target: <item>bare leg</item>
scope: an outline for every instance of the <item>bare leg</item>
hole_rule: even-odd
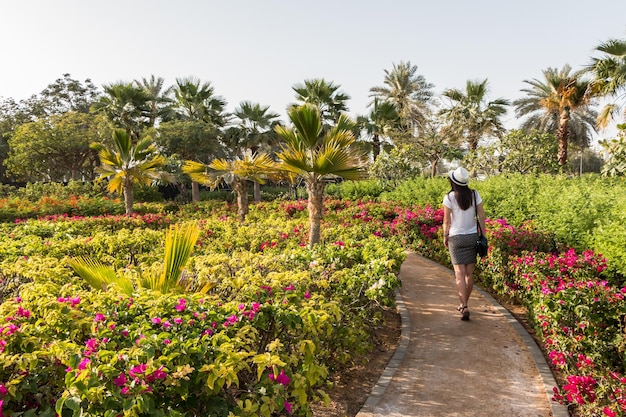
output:
[[[458,293],[461,306],[467,306],[474,284],[473,276],[474,264],[461,264],[457,265],[454,265],[455,276],[457,288]]]

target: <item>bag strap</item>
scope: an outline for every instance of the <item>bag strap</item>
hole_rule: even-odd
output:
[[[477,212],[476,195],[476,191],[474,190],[472,190],[473,199],[473,203],[475,210],[475,217],[477,224],[477,228],[479,236],[482,237],[483,235],[478,216]]]

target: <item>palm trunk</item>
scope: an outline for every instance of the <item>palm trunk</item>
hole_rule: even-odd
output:
[[[374,134],[372,139],[373,145],[373,160],[376,161],[376,160],[379,155],[381,150],[381,146],[380,139],[378,134]]]
[[[192,201],[196,202],[199,201],[200,201],[200,194],[199,183],[194,181],[192,183]]]
[[[249,211],[249,203],[247,190],[245,181],[235,181],[233,184],[233,188],[237,196],[238,212],[239,220],[243,222]]]
[[[124,184],[124,188],[123,192],[125,207],[125,211],[127,216],[129,216],[133,214],[133,189],[132,182],[125,179]]]
[[[261,194],[260,187],[260,183],[259,183],[255,181],[253,184],[254,188],[253,189],[253,193],[254,201],[256,202],[260,202],[261,200]]]
[[[569,111],[570,110],[566,109],[560,112],[559,127],[557,132],[558,142],[558,162],[560,166],[564,166],[567,162],[567,157],[568,143],[570,134],[569,127]]]
[[[321,234],[321,222],[323,215],[323,201],[324,183],[318,178],[306,183],[307,191],[309,195],[308,203],[309,219],[310,226],[309,231],[309,248],[312,249],[315,244],[319,243]]]

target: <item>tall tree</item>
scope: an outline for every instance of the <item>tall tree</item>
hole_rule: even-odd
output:
[[[475,151],[478,145],[479,140],[483,138],[499,138],[506,132],[501,118],[508,112],[506,108],[510,103],[507,99],[499,98],[491,101],[487,100],[488,90],[488,79],[481,81],[467,80],[465,91],[458,89],[446,89],[441,95],[449,101],[440,111],[440,115],[444,118],[446,124],[445,131],[460,142],[467,142],[470,151]]]
[[[150,98],[147,92],[142,88],[129,83],[119,82],[103,86],[105,94],[96,102],[92,106],[92,110],[98,112],[102,112],[114,123],[116,127],[124,129],[129,137],[133,140],[138,140],[142,130],[147,127],[150,119],[150,114],[148,106],[148,102]]]
[[[315,105],[319,110],[323,122],[327,124],[331,124],[337,121],[342,113],[346,112],[348,109],[346,102],[350,99],[350,96],[339,91],[341,86],[327,81],[324,79],[308,79],[303,83],[294,85],[292,88],[296,94],[296,100],[303,104],[309,103]]]
[[[394,62],[392,70],[384,70],[385,74],[384,85],[370,88],[370,96],[394,103],[404,129],[412,133],[421,126],[428,117],[429,113],[429,105],[433,95],[433,84],[428,83],[422,75],[417,74],[417,66],[411,64],[410,61],[405,62],[401,61],[397,66]]]
[[[98,170],[101,175],[99,179],[109,179],[107,187],[110,192],[117,192],[124,197],[126,215],[131,215],[133,211],[133,185],[137,184],[144,185],[150,185],[156,181],[172,182],[173,178],[170,174],[162,170],[166,163],[166,158],[158,153],[150,138],[144,138],[133,144],[129,135],[123,129],[116,129],[113,134],[114,148],[108,148],[100,143],[92,143],[92,148],[97,151],[102,164]]]
[[[203,83],[195,77],[189,77],[185,78],[177,78],[176,83],[173,88],[174,102],[171,108],[171,112],[166,116],[166,120],[179,120],[193,122],[195,123],[200,122],[208,124],[208,128],[216,129],[225,126],[227,118],[224,109],[226,102],[222,97],[216,95],[213,87],[210,82]],[[192,200],[197,202],[200,198],[199,185],[196,181],[192,181]]]
[[[93,180],[95,176],[95,169],[98,164],[97,155],[90,147],[91,142],[104,140],[103,135],[112,133],[109,124],[100,116],[70,111],[64,114],[51,116],[32,122],[19,125],[10,137],[8,142],[10,149],[5,165],[14,177],[26,181],[50,181],[61,182],[71,180]]]
[[[266,152],[271,152],[276,144],[278,138],[273,129],[278,122],[278,114],[269,111],[269,106],[261,106],[260,104],[247,101],[243,101],[235,111],[235,116],[239,122],[237,126],[242,130],[243,144],[244,148],[249,150],[255,155],[261,148]],[[260,183],[255,181],[254,184],[254,201],[260,201]]]
[[[163,88],[165,80],[161,77],[157,77],[151,75],[150,79],[142,78],[141,81],[137,80],[134,81],[136,85],[144,90],[148,98],[146,104],[148,108],[148,127],[154,127],[156,122],[171,111],[170,108],[172,100],[169,96],[174,87]]]
[[[31,106],[30,112],[37,117],[43,117],[61,114],[68,112],[89,113],[91,105],[97,101],[99,97],[99,93],[97,88],[90,79],[86,79],[83,83],[72,78],[70,74],[66,73],[45,88],[39,96],[32,97],[27,101]]]
[[[204,163],[208,163],[213,159],[225,156],[221,142],[221,132],[211,124],[197,120],[173,120],[160,123],[158,127],[151,132],[155,142],[170,159],[170,167],[174,167],[179,178],[176,183],[182,196],[188,196],[189,178],[185,177],[180,169],[184,160],[194,160]],[[199,201],[199,188],[196,182],[196,188],[192,187],[192,197],[195,201]]]
[[[316,105],[308,103],[297,107],[293,107],[287,112],[293,127],[276,126],[275,131],[286,141],[282,149],[277,155],[282,162],[282,169],[298,175],[304,179],[308,193],[309,229],[309,247],[312,247],[320,241],[320,231],[323,214],[323,198],[326,181],[330,178],[361,179],[364,175],[365,156],[353,146],[355,139],[353,133],[354,123],[344,114],[340,115],[336,124],[328,129],[323,129],[322,117],[319,109]]]
[[[595,51],[603,54],[598,58],[592,58],[592,64],[587,68],[593,76],[591,87],[591,93],[597,96],[610,98],[616,100],[606,105],[601,111],[596,122],[600,128],[605,128],[608,124],[619,112],[624,105],[624,93],[626,93],[626,40],[611,39],[606,42],[602,43],[595,48]],[[626,107],[622,116],[626,119]]]
[[[544,79],[523,80],[531,87],[520,90],[528,96],[514,101],[515,111],[518,117],[530,116],[520,126],[525,129],[536,129],[540,131],[555,134],[558,141],[558,164],[564,166],[567,162],[568,143],[572,140],[583,146],[587,144],[593,131],[597,115],[591,106],[590,97],[587,93],[591,82],[582,78],[582,72],[573,72],[570,66],[566,64],[562,69],[550,68],[543,71]]]
[[[372,159],[375,161],[381,152],[384,143],[391,145],[394,132],[399,126],[400,119],[395,104],[390,101],[381,101],[377,98],[374,98],[373,107],[368,116],[359,116],[357,119],[357,124],[360,129],[364,130],[371,144]]]

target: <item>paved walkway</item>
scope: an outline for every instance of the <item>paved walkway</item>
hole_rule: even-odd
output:
[[[459,303],[452,270],[410,252],[400,271],[401,287],[397,300],[402,319],[402,331],[400,343],[393,357],[357,417],[399,416],[460,417],[569,417],[565,407],[550,401],[555,381],[541,352],[532,338],[518,322],[488,294],[475,287],[470,300],[471,321],[462,321],[456,307]]]

